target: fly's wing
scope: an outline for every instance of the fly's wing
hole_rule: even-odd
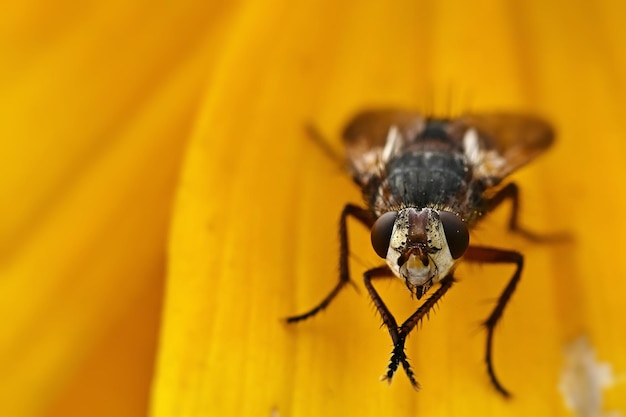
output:
[[[511,173],[532,160],[543,152],[554,142],[554,129],[545,121],[535,116],[506,113],[493,113],[491,114],[468,114],[455,120],[456,127],[466,132],[463,135],[463,144],[467,155],[474,167],[474,175],[489,185],[494,185]]]
[[[384,147],[391,127],[393,126],[397,127],[403,136],[410,137],[417,134],[423,129],[424,123],[424,117],[418,113],[405,110],[393,109],[382,109],[380,110],[367,110],[358,114],[348,123],[343,132],[344,145],[348,148],[367,145],[369,148],[380,147]]]
[[[423,116],[418,113],[404,110],[390,109],[369,110],[359,113],[348,123],[343,132],[343,139],[349,168],[357,184],[362,185],[366,184],[373,175],[378,175],[381,171],[382,154],[393,127],[395,127],[398,138],[412,138],[417,136],[419,132],[423,130],[425,122]]]

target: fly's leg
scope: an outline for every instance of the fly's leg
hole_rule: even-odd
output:
[[[413,387],[419,390],[419,385],[415,378],[414,373],[408,361],[405,351],[405,344],[406,338],[409,334],[422,319],[427,316],[441,298],[449,289],[454,281],[453,275],[448,275],[441,281],[440,286],[401,326],[398,326],[396,321],[384,302],[371,283],[371,279],[393,276],[387,265],[366,271],[364,275],[364,279],[365,285],[391,337],[394,346],[389,364],[386,373],[383,378],[388,381],[391,381],[395,373],[401,364]]]
[[[340,170],[345,173],[345,158],[332,147],[329,142],[319,130],[315,126],[311,124],[306,124],[305,129],[306,133],[310,140],[314,142],[321,152],[323,152],[326,157],[333,161]]]
[[[490,212],[493,210],[506,200],[511,200],[512,205],[508,228],[513,231],[518,231],[519,196],[519,187],[514,183],[509,183],[501,189],[487,201],[487,211]]]
[[[347,225],[347,221],[348,217],[353,217],[370,229],[374,221],[369,211],[361,207],[351,204],[347,204],[344,208],[341,214],[339,227],[340,241],[339,276],[339,280],[335,286],[321,302],[309,311],[299,315],[291,316],[285,319],[288,323],[292,323],[304,320],[315,315],[326,308],[343,288],[349,283],[353,283],[350,278],[349,261],[349,249]]]
[[[516,265],[515,272],[501,294],[494,309],[488,317],[483,323],[487,331],[485,360],[488,374],[493,385],[503,396],[509,397],[510,393],[500,382],[495,373],[493,363],[493,340],[494,330],[502,315],[504,310],[516,288],[519,281],[523,267],[523,256],[518,252],[485,247],[470,246],[464,255],[464,259],[475,262],[488,263],[508,263]]]
[[[515,183],[509,183],[498,191],[497,193],[487,200],[486,212],[490,212],[493,210],[506,200],[510,200],[512,204],[511,213],[509,220],[508,228],[526,239],[535,242],[551,242],[567,240],[571,238],[568,233],[558,233],[547,235],[539,234],[520,226],[518,222],[520,204],[519,189]]]

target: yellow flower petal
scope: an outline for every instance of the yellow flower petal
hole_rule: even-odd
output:
[[[558,387],[563,345],[579,333],[587,333],[602,359],[624,370],[622,325],[625,263],[618,261],[624,247],[624,223],[618,220],[626,207],[622,184],[625,177],[623,127],[615,110],[622,108],[625,36],[615,30],[623,16],[610,1],[599,5],[534,2],[508,6],[489,2],[397,2],[393,4],[372,1],[350,4],[333,2],[290,5],[279,2],[249,2],[232,26],[186,158],[172,231],[170,271],[156,382],[152,398],[152,416],[279,415],[567,415]],[[390,342],[364,291],[347,290],[320,316],[291,327],[278,319],[307,309],[322,298],[336,281],[338,215],[344,203],[359,201],[359,193],[306,136],[303,127],[313,121],[338,150],[341,124],[362,107],[389,104],[446,111],[446,94],[452,94],[454,111],[502,108],[538,111],[551,119],[559,129],[559,141],[551,153],[515,177],[523,192],[522,223],[541,231],[571,231],[574,241],[557,245],[534,245],[504,232],[507,209],[500,210],[474,235],[478,243],[520,249],[527,257],[523,280],[497,331],[495,358],[498,374],[516,396],[505,402],[490,386],[482,363],[484,338],[476,329],[511,272],[509,267],[461,267],[460,281],[441,304],[440,309],[409,341],[407,350],[424,389],[415,394],[400,371],[390,388],[377,381],[389,359]],[[351,224],[352,253],[364,261],[352,263],[354,278],[375,262],[366,232]],[[416,307],[401,284],[378,284],[390,308],[402,318]],[[610,397],[609,408],[624,409],[624,395]]]
[[[217,43],[224,12],[218,5],[97,3],[89,6],[72,2],[49,7],[41,3],[17,7],[1,17],[3,63],[0,75],[2,86],[0,136],[4,144],[0,164],[0,178],[3,200],[0,224],[0,313],[4,320],[0,334],[0,416],[78,415],[144,415],[151,377],[165,262],[165,245],[172,198],[182,154]],[[112,340],[123,337],[134,328],[145,328],[144,339]],[[207,26],[208,16],[217,21]]]
[[[28,4],[5,11],[0,19],[0,87],[1,188],[5,197],[0,213],[0,301],[3,326],[0,332],[0,415],[141,415],[146,412],[171,199],[189,130],[196,127],[186,156],[172,231],[166,303],[150,412],[154,416],[247,415],[555,415],[568,413],[557,389],[565,345],[581,333],[588,337],[599,362],[625,370],[623,318],[624,224],[619,218],[626,208],[623,126],[626,33],[621,30],[624,13],[621,3],[569,4],[534,2],[519,4],[432,2],[296,4],[252,0],[242,5],[210,2],[159,4]],[[495,395],[483,371],[483,334],[473,335],[511,271],[507,268],[462,266],[459,283],[406,347],[424,390],[415,394],[401,373],[389,389],[375,377],[384,371],[391,344],[364,291],[345,290],[324,314],[296,326],[285,326],[279,319],[310,307],[326,294],[336,279],[338,213],[346,202],[359,202],[359,192],[304,134],[304,125],[313,122],[339,151],[338,133],[344,121],[361,108],[390,104],[445,113],[500,108],[532,110],[551,118],[559,130],[559,141],[551,153],[514,177],[523,189],[522,222],[537,230],[571,230],[575,240],[567,244],[536,246],[504,232],[507,210],[499,210],[472,238],[479,243],[515,248],[526,253],[523,281],[498,330],[495,349],[497,372],[516,396],[508,402]],[[378,261],[371,253],[366,232],[351,224],[353,278]],[[417,305],[396,281],[378,285],[397,317],[409,315]],[[626,410],[623,380],[604,393],[604,410]],[[207,88],[198,124],[194,107]]]

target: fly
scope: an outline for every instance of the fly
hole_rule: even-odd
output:
[[[492,312],[483,323],[487,334],[485,360],[489,377],[496,390],[508,397],[510,392],[501,384],[494,371],[492,356],[494,330],[520,279],[524,258],[520,252],[490,247],[470,245],[469,230],[504,201],[511,200],[513,208],[509,222],[509,230],[532,236],[517,226],[519,191],[515,183],[502,184],[503,179],[547,149],[553,141],[554,133],[550,125],[537,117],[505,113],[471,114],[451,119],[426,117],[414,112],[398,110],[379,110],[360,113],[344,128],[343,137],[349,171],[362,192],[366,208],[348,203],[341,213],[339,225],[340,238],[339,281],[324,299],[308,312],[287,318],[287,322],[297,322],[313,316],[325,308],[351,280],[348,260],[349,246],[347,219],[351,216],[370,229],[373,249],[386,263],[364,272],[364,284],[391,337],[394,346],[384,379],[390,381],[401,365],[415,389],[420,387],[405,353],[405,342],[408,335],[454,284],[454,270],[462,259],[472,262],[514,264],[515,271],[502,292]],[[421,299],[437,283],[436,288],[408,319],[399,325],[372,284],[373,280],[394,276],[400,278],[414,297]]]

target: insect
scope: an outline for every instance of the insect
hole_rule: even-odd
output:
[[[394,346],[384,379],[391,380],[400,365],[415,389],[420,387],[405,353],[405,342],[408,335],[454,284],[454,270],[462,259],[470,262],[513,264],[515,269],[491,313],[483,323],[486,330],[486,347],[485,360],[489,377],[495,388],[504,396],[510,395],[496,376],[492,359],[494,330],[520,279],[524,260],[523,255],[515,251],[469,244],[469,229],[507,199],[513,203],[509,226],[511,230],[532,236],[518,226],[519,191],[514,183],[501,184],[503,179],[547,149],[553,141],[554,131],[547,122],[532,116],[505,113],[483,114],[469,114],[456,118],[433,118],[409,111],[389,109],[368,111],[359,114],[344,128],[343,137],[349,170],[355,183],[360,187],[367,208],[348,203],[341,213],[339,225],[340,242],[339,281],[323,300],[308,312],[287,318],[287,322],[297,322],[311,317],[326,308],[351,279],[348,260],[349,250],[347,220],[350,216],[371,229],[371,242],[376,254],[386,261],[383,265],[367,270],[363,276],[365,286],[391,337]],[[372,284],[374,280],[394,276],[400,278],[412,295],[420,300],[434,285],[438,285],[412,315],[399,325]]]

